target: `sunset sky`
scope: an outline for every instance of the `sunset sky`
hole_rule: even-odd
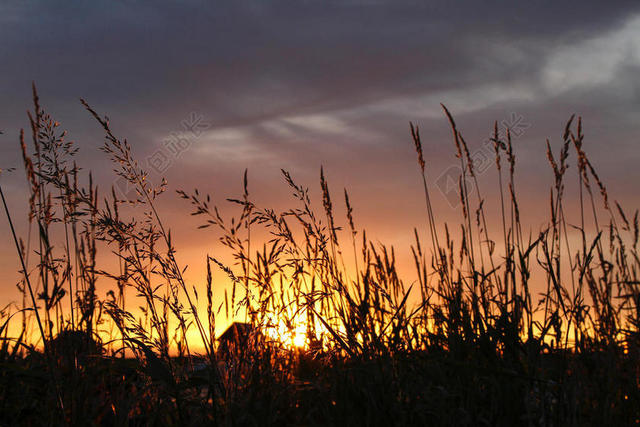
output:
[[[408,260],[414,226],[426,236],[423,192],[408,122],[419,124],[438,220],[456,222],[461,216],[445,184],[449,171],[457,165],[449,127],[439,103],[449,107],[482,167],[481,184],[486,197],[494,196],[495,168],[483,147],[495,120],[512,128],[518,161],[518,181],[524,220],[536,232],[546,211],[552,176],[545,156],[545,138],[559,146],[564,125],[573,112],[584,117],[585,148],[613,197],[630,209],[638,207],[640,108],[640,4],[636,1],[525,2],[435,2],[376,0],[269,2],[255,0],[219,2],[192,1],[118,2],[4,1],[0,8],[0,168],[19,168],[0,177],[20,233],[26,235],[26,187],[18,142],[19,129],[28,127],[26,112],[31,106],[31,82],[36,81],[43,106],[59,121],[79,147],[78,163],[93,172],[104,193],[116,180],[99,148],[104,138],[99,126],[80,105],[79,98],[85,98],[99,113],[109,115],[115,134],[129,141],[138,160],[147,167],[154,182],[166,176],[170,191],[160,199],[161,214],[171,226],[182,264],[189,264],[196,284],[203,283],[204,256],[217,250],[217,233],[195,230],[200,221],[189,216],[190,207],[175,195],[175,190],[199,188],[225,207],[224,198],[241,195],[243,170],[248,168],[250,193],[257,204],[284,209],[291,206],[291,195],[279,172],[286,169],[318,198],[320,169],[323,165],[340,213],[343,187],[349,188],[358,227],[365,227],[373,240],[395,245],[408,282],[415,279]],[[18,261],[3,213],[0,228],[0,305],[17,300]]]

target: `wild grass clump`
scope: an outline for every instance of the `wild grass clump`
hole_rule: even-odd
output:
[[[227,252],[209,253],[202,260],[207,272],[204,291],[186,280],[169,225],[164,223],[156,201],[167,188],[164,180],[156,187],[134,157],[131,144],[112,133],[109,120],[81,101],[106,135],[102,149],[111,161],[116,175],[136,191],[127,201],[112,188],[100,193],[90,173],[75,164],[76,147],[41,106],[34,86],[34,109],[29,115],[31,142],[21,131],[20,144],[29,192],[28,235],[21,239],[13,228],[13,209],[3,201],[22,268],[19,289],[23,297],[17,310],[9,306],[0,313],[0,422],[4,424],[213,425],[572,425],[629,424],[639,422],[640,298],[638,287],[638,211],[630,212],[611,199],[586,152],[581,118],[572,117],[565,125],[559,150],[547,141],[547,156],[552,174],[547,225],[536,231],[526,227],[518,200],[515,150],[509,130],[501,136],[495,123],[493,137],[497,202],[492,206],[484,198],[469,147],[450,112],[443,105],[461,172],[459,179],[461,222],[452,226],[439,220],[433,205],[434,192],[427,177],[430,169],[418,126],[409,125],[424,191],[426,230],[416,229],[412,252],[418,279],[400,277],[394,248],[372,242],[358,225],[346,188],[338,203],[322,168],[320,174],[321,203],[316,207],[308,190],[283,169],[283,177],[293,196],[292,207],[281,210],[258,206],[252,200],[245,170],[241,196],[227,199],[239,213],[229,218],[201,191],[177,191],[205,233],[212,229]],[[243,320],[231,339],[216,339],[216,321]],[[577,192],[578,206],[566,202],[569,179]],[[229,286],[214,285],[214,272],[223,272]],[[343,221],[336,217],[334,205],[344,202],[346,215]]]

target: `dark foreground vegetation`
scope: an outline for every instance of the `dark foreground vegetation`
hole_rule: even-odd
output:
[[[485,203],[466,142],[446,108],[460,170],[461,223],[451,226],[439,222],[432,205],[419,129],[411,126],[426,203],[424,230],[417,230],[413,251],[418,280],[399,278],[393,249],[370,241],[358,225],[345,190],[346,221],[335,219],[335,198],[321,172],[322,203],[313,206],[308,190],[282,171],[294,195],[293,208],[279,211],[252,204],[245,172],[243,195],[228,202],[238,207],[238,215],[227,220],[203,193],[178,191],[203,229],[216,228],[229,260],[211,253],[202,260],[207,266],[206,286],[197,288],[185,279],[168,224],[163,223],[156,202],[166,183],[155,187],[133,156],[130,145],[112,133],[108,120],[82,102],[107,135],[102,148],[120,179],[135,191],[127,200],[114,189],[99,193],[89,173],[74,163],[75,147],[41,106],[34,88],[34,109],[29,115],[31,129],[20,140],[29,192],[29,235],[21,239],[10,226],[22,266],[21,303],[4,308],[0,325],[0,425],[508,425],[632,425],[640,422],[640,300],[638,270],[638,212],[628,212],[611,199],[584,150],[581,119],[570,118],[558,148],[547,145],[551,180],[547,226],[537,230],[526,229],[518,205],[515,156],[509,132],[500,134],[494,125],[496,203]],[[243,318],[252,326],[228,341],[215,340],[216,318]],[[570,179],[577,203],[566,204],[565,186]],[[217,287],[212,277],[222,272],[227,280]],[[21,208],[3,204],[8,217]],[[296,334],[303,335],[303,346],[292,346]]]

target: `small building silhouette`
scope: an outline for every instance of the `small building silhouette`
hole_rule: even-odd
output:
[[[233,349],[237,349],[241,346],[245,346],[249,343],[249,339],[254,328],[250,323],[234,322],[222,333],[218,339],[218,352],[225,353]]]

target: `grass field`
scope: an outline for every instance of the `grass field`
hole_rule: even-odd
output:
[[[35,88],[29,128],[19,140],[29,189],[29,236],[17,236],[11,226],[22,268],[21,303],[6,307],[0,319],[0,425],[492,425],[627,425],[640,423],[640,307],[638,241],[638,211],[627,211],[610,198],[585,150],[581,118],[566,121],[561,147],[548,146],[549,171],[553,180],[544,228],[531,229],[521,220],[518,201],[516,156],[509,133],[501,136],[494,125],[495,187],[499,203],[486,206],[467,143],[448,110],[443,105],[443,118],[451,124],[453,145],[462,173],[459,182],[461,223],[444,225],[431,205],[435,193],[426,176],[430,169],[418,127],[411,125],[407,143],[416,145],[416,177],[424,184],[425,229],[416,231],[412,248],[418,280],[399,277],[393,248],[376,243],[359,228],[346,190],[338,199],[321,171],[322,201],[312,202],[308,189],[283,170],[284,183],[293,193],[292,207],[280,211],[253,204],[245,172],[243,194],[229,202],[239,207],[239,215],[225,220],[206,194],[196,191],[162,195],[167,184],[154,185],[134,157],[135,148],[112,132],[109,121],[83,101],[90,117],[105,131],[103,150],[119,177],[136,189],[136,200],[122,200],[113,188],[99,193],[90,173],[75,162],[76,146],[67,141],[59,123],[41,108]],[[205,293],[184,277],[170,229],[157,205],[157,197],[174,197],[206,228],[216,229],[231,264],[211,254],[202,256],[208,270]],[[216,339],[216,321],[246,318],[247,332],[223,343]],[[565,183],[576,184],[578,205],[566,206]],[[212,272],[225,272],[230,285],[222,290],[213,285]],[[345,204],[347,218],[335,218],[334,204]],[[8,206],[2,196],[7,215],[24,211],[23,206]],[[112,286],[104,296],[96,290],[97,280]],[[116,270],[100,265],[107,257]],[[269,233],[268,240],[254,241],[259,234]],[[224,293],[223,304],[213,303],[218,294]],[[566,211],[579,213],[568,220]]]

